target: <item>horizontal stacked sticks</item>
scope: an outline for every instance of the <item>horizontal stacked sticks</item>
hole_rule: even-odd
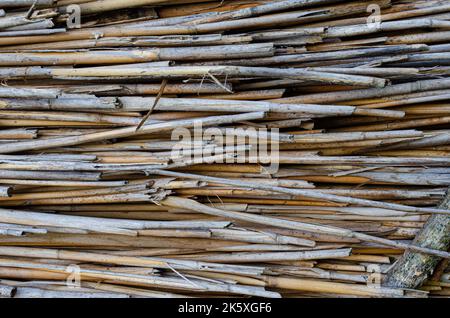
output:
[[[199,296],[316,297],[356,296],[361,297],[444,297],[450,294],[448,271],[445,260],[426,284],[416,291],[382,287],[381,280],[405,250],[448,258],[449,253],[415,245],[412,240],[432,214],[449,215],[449,211],[437,207],[450,185],[450,108],[446,102],[450,97],[450,1],[360,1],[316,0],[257,1],[71,0],[0,1],[0,155],[0,297],[195,297]],[[179,139],[179,132],[195,135],[200,130],[201,139]],[[276,151],[276,170],[267,162]],[[188,153],[173,152],[179,146],[189,147]],[[263,144],[272,152],[260,156]],[[232,137],[232,145],[221,136]]]

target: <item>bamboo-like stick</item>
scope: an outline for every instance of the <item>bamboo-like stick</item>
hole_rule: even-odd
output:
[[[272,224],[273,225],[277,224],[278,226],[293,229],[320,232],[333,235],[352,237],[371,242],[376,242],[392,246],[401,247],[437,256],[438,255],[445,258],[449,258],[450,257],[449,253],[439,251],[421,247],[387,240],[360,233],[357,233],[346,230],[333,227],[324,227],[311,224],[285,221],[280,219],[261,217],[256,217],[238,212],[231,212],[207,207],[192,200],[184,199],[174,197],[170,197],[161,202],[170,206],[178,207],[190,205],[192,209],[201,211],[205,213],[207,212],[211,214],[246,220],[268,225]]]
[[[390,86],[380,90],[369,89],[363,90],[355,90],[344,92],[332,92],[314,95],[310,95],[303,97],[286,98],[275,100],[275,102],[288,103],[325,103],[368,98],[379,97],[403,94],[421,91],[442,89],[450,87],[450,81],[444,80],[429,80]]]
[[[85,277],[99,278],[108,281],[127,283],[132,285],[157,286],[163,286],[176,289],[188,289],[193,288],[193,282],[194,284],[194,289],[202,291],[226,291],[234,293],[244,293],[242,294],[264,297],[279,297],[278,293],[266,291],[262,288],[259,288],[227,284],[223,284],[211,283],[203,281],[198,281],[196,285],[194,280],[187,281],[182,278],[166,278],[154,276],[153,277],[141,275],[116,273],[104,271],[81,269],[80,274]],[[11,262],[7,262],[17,267],[28,268],[44,268],[48,271],[59,273],[65,272],[65,266],[49,265],[43,267],[39,264],[26,262],[13,261]],[[8,261],[4,259],[3,262],[5,263]]]
[[[273,46],[265,44],[250,44],[248,45],[221,46],[183,48],[165,48],[130,51],[104,51],[82,52],[44,53],[24,53],[20,54],[0,53],[0,66],[5,66],[21,64],[24,65],[60,65],[83,64],[118,64],[155,61],[162,60],[188,60],[193,58],[199,56],[205,59],[219,59],[225,55],[234,58],[266,56],[273,56]]]
[[[2,285],[0,285],[0,296],[3,297],[9,298],[14,296],[15,291],[16,293],[16,288],[14,287]]]
[[[55,77],[75,77],[77,76],[90,77],[100,76],[100,77],[123,76],[151,76],[156,77],[179,76],[202,76],[210,74],[216,76],[236,76],[271,77],[288,77],[294,79],[312,80],[338,84],[361,85],[378,87],[382,87],[386,86],[387,81],[380,78],[364,76],[330,73],[293,69],[278,69],[261,67],[223,66],[204,66],[200,67],[182,66],[177,67],[163,68],[148,68],[143,70],[129,69],[119,69],[99,70],[86,68],[82,69],[54,69],[49,72]]]
[[[407,212],[430,213],[437,213],[448,214],[447,211],[439,209],[417,208],[399,205],[395,204],[378,202],[374,201],[350,198],[324,194],[305,189],[291,189],[279,187],[263,185],[264,184],[259,185],[256,183],[246,183],[239,181],[235,181],[227,179],[198,175],[194,174],[180,173],[171,171],[155,170],[150,170],[149,173],[154,173],[167,176],[172,176],[195,179],[209,182],[207,181],[213,182],[259,189],[289,194],[309,197],[319,199],[347,203],[359,204],[360,205],[380,208],[384,208]]]
[[[351,250],[347,249],[343,249],[341,250],[337,249],[335,250],[327,250],[299,252],[261,253],[235,253],[230,255],[222,256],[220,255],[216,256],[212,256],[200,257],[200,259],[211,261],[220,262],[228,262],[235,263],[233,262],[243,263],[256,262],[254,263],[278,261],[301,260],[328,259],[336,258],[345,257],[350,255]]]
[[[251,113],[239,115],[221,116],[213,116],[201,120],[197,119],[193,120],[176,121],[158,124],[152,124],[143,126],[139,132],[136,132],[134,128],[124,128],[102,133],[87,134],[82,136],[56,138],[52,140],[44,140],[28,143],[23,143],[20,145],[6,147],[5,146],[3,152],[0,145],[0,153],[8,153],[30,149],[43,149],[58,146],[66,146],[79,144],[106,139],[124,137],[148,133],[152,131],[170,130],[176,127],[189,127],[201,122],[204,125],[216,125],[222,123],[226,123],[245,120],[260,119],[264,117],[264,112],[257,112],[255,113]]]
[[[47,6],[51,5],[55,3],[55,0],[5,0],[1,3],[2,7],[13,7],[30,6],[34,4],[34,3],[39,6]]]

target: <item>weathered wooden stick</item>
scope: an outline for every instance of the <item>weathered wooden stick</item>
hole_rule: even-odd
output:
[[[55,3],[57,1],[53,0],[2,0],[1,5],[3,7],[15,7],[28,6],[28,7],[34,4],[38,5],[39,6],[49,6]]]
[[[446,258],[450,258],[450,253],[440,251],[435,249],[423,247],[415,245],[402,243],[380,238],[335,227],[320,226],[312,224],[288,221],[269,217],[255,216],[247,213],[226,211],[208,207],[192,200],[172,196],[161,201],[162,204],[174,207],[185,207],[208,214],[217,215],[229,218],[242,220],[269,225],[275,225],[286,228],[291,229],[319,232],[327,234],[348,237],[353,237],[370,242],[376,242],[390,246],[405,248],[432,255]]]
[[[15,147],[11,145],[7,147],[4,145],[0,145],[0,153],[10,153],[18,151],[44,149],[55,147],[74,145],[95,141],[103,140],[107,139],[124,137],[153,132],[173,129],[179,127],[191,127],[200,123],[204,126],[243,121],[247,120],[260,119],[264,118],[265,114],[264,112],[257,112],[245,114],[224,116],[213,116],[201,119],[196,119],[176,121],[158,124],[151,124],[144,126],[137,132],[134,127],[130,127],[104,132],[89,134],[78,136],[57,138],[45,140],[41,140],[29,143],[22,142],[20,145],[16,142]]]
[[[155,174],[175,177],[195,179],[208,182],[213,182],[231,185],[265,190],[293,195],[302,196],[323,200],[347,203],[379,208],[385,208],[400,211],[422,213],[432,213],[449,214],[447,210],[442,209],[418,208],[396,204],[380,202],[368,200],[358,199],[347,197],[343,197],[322,193],[320,191],[304,189],[292,189],[267,185],[262,184],[238,181],[221,178],[211,177],[202,175],[183,173],[165,170],[156,170],[147,170],[149,174]]]
[[[9,298],[13,297],[16,291],[16,288],[14,287],[2,285],[0,285],[0,296],[3,297]]]
[[[399,259],[388,273],[384,281],[384,285],[391,287],[416,289],[422,285],[432,274],[441,258],[423,254],[406,251],[404,255]],[[450,217],[442,215],[431,216],[421,231],[414,240],[414,244],[443,251],[447,251],[450,247]],[[443,201],[439,206],[440,209],[445,209],[450,210],[450,196],[448,192]]]
[[[88,64],[118,64],[155,61],[163,60],[189,60],[194,58],[211,59],[220,59],[227,55],[230,58],[266,56],[273,56],[273,45],[269,44],[251,44],[247,45],[220,46],[204,47],[147,49],[132,51],[121,51],[117,50],[113,51],[70,52],[54,53],[24,53],[18,54],[0,53],[0,66],[18,65],[66,65],[79,64],[83,65]]]

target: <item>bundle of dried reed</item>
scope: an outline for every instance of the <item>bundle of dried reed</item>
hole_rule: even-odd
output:
[[[449,297],[450,208],[444,199],[450,184],[450,44],[450,5],[445,1],[351,0],[170,1],[166,0],[0,0],[0,239],[0,297],[191,297],[204,296],[307,297]]]

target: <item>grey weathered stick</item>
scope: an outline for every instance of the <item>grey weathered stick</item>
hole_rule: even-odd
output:
[[[185,178],[230,185],[241,187],[247,187],[253,189],[269,190],[268,191],[283,193],[295,196],[303,196],[317,199],[364,206],[389,209],[406,212],[427,213],[438,213],[448,215],[450,212],[444,209],[420,208],[397,204],[374,201],[372,200],[358,199],[350,197],[343,197],[336,195],[327,194],[320,191],[305,189],[293,189],[276,186],[267,185],[256,182],[248,182],[238,181],[222,178],[211,177],[203,175],[183,173],[173,171],[154,169],[146,171],[150,174],[154,174],[181,178]]]
[[[389,246],[405,249],[410,249],[419,252],[442,257],[450,258],[450,254],[449,253],[425,247],[423,247],[411,244],[407,244],[377,237],[341,228],[328,226],[324,226],[307,223],[291,221],[277,218],[254,215],[247,213],[229,211],[213,208],[189,199],[174,196],[170,196],[161,201],[161,204],[173,207],[181,208],[181,207],[208,214],[234,219],[280,227],[290,229],[309,231],[319,233],[325,233],[330,235],[334,235],[342,237],[353,237],[366,242],[374,242]]]
[[[214,125],[226,123],[238,122],[248,120],[261,119],[265,116],[265,112],[256,112],[252,113],[226,116],[213,116],[200,119],[193,119],[174,121],[158,124],[146,125],[137,133],[135,127],[130,127],[97,133],[87,134],[79,136],[72,136],[29,142],[15,143],[15,145],[7,145],[0,146],[0,153],[10,153],[18,151],[43,149],[62,146],[75,145],[95,141],[124,137],[153,132],[173,129],[177,127],[192,127],[196,124],[202,123],[204,125]]]
[[[407,288],[413,289],[420,287],[433,272],[441,258],[434,256],[409,251],[407,251],[388,273],[383,284],[390,287]],[[450,216],[440,215],[432,215],[429,219],[418,236],[414,239],[414,244],[429,248],[446,251],[450,248]],[[439,207],[441,209],[446,209],[450,210],[450,193],[447,193],[446,197]]]
[[[16,288],[11,286],[1,285],[0,286],[0,297],[5,297],[10,298],[8,297],[13,297],[14,294],[16,290]]]

